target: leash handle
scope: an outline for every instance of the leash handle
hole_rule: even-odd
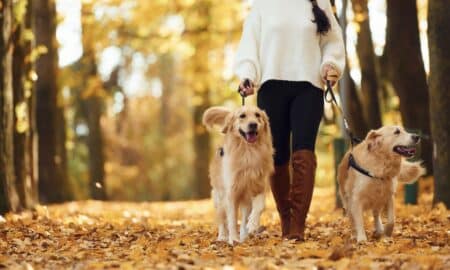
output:
[[[238,92],[242,98],[242,106],[246,105],[245,104],[245,102],[246,94],[242,91],[240,90],[242,90],[239,85],[238,88],[237,92],[238,90]],[[251,86],[251,84],[249,79],[245,79],[243,83],[243,86],[246,88]]]
[[[334,102],[337,107],[338,105],[337,100],[333,92],[332,86],[330,81],[328,80],[327,79],[326,84],[325,97],[326,102],[331,103],[333,103]]]

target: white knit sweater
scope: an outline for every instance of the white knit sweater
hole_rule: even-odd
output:
[[[319,35],[312,10],[312,4],[310,0],[255,0],[250,12],[245,21],[241,40],[236,55],[234,69],[236,74],[241,80],[247,78],[252,80],[258,87],[268,80],[275,79],[294,81],[307,81],[320,88],[323,88],[324,66],[329,65],[334,67],[340,76],[345,66],[345,52],[342,31],[335,17],[329,0],[317,0],[318,4],[325,12],[331,24],[331,30],[325,35]]]

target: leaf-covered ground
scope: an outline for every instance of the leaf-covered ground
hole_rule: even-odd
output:
[[[263,217],[263,225],[267,227],[262,233],[234,247],[215,242],[216,234],[213,217],[212,203],[208,200],[202,201],[164,203],[127,203],[86,201],[38,208],[36,212],[0,217],[0,268],[19,269],[177,269],[365,269],[450,269],[450,212],[441,205],[431,208],[431,193],[422,194],[419,206],[404,206],[398,200],[397,209],[397,221],[393,237],[379,240],[369,237],[371,241],[359,246],[349,239],[349,228],[347,220],[342,217],[342,212],[334,210],[334,195],[332,189],[317,188],[314,195],[306,243],[296,244],[281,240],[278,233],[278,219],[271,200]],[[368,235],[372,236],[372,223],[366,225]],[[372,222],[368,216],[367,222]]]

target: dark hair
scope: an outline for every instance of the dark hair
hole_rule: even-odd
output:
[[[318,5],[316,0],[311,0],[312,6],[313,6],[312,10],[314,15],[314,20],[313,20],[317,25],[317,33],[321,35],[325,34],[331,29],[331,25],[329,19],[324,11]]]

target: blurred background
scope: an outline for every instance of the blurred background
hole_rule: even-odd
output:
[[[227,0],[2,0],[2,23],[4,34],[1,45],[3,76],[2,91],[12,90],[13,95],[3,95],[3,142],[2,185],[7,194],[2,200],[3,207],[27,208],[39,200],[46,203],[88,199],[140,201],[199,199],[209,197],[208,163],[220,135],[207,132],[200,122],[205,109],[213,105],[240,106],[240,96],[236,93],[237,83],[232,71],[234,53],[241,34],[243,21],[253,1]],[[341,97],[340,102],[356,135],[363,138],[368,130],[389,124],[403,124],[407,129],[431,136],[428,78],[430,69],[430,50],[433,40],[429,40],[428,24],[431,18],[427,16],[428,10],[442,11],[443,2],[434,6],[426,0],[334,0],[336,15],[344,31],[348,56],[348,67],[338,88]],[[330,104],[326,104],[326,111],[318,139],[319,164],[316,186],[334,186],[334,154],[342,150],[335,138],[343,138],[341,115]],[[432,140],[424,140],[420,151],[429,174],[433,174]],[[440,123],[435,128],[448,136],[447,124]],[[435,28],[436,35],[448,33],[447,26]]]

